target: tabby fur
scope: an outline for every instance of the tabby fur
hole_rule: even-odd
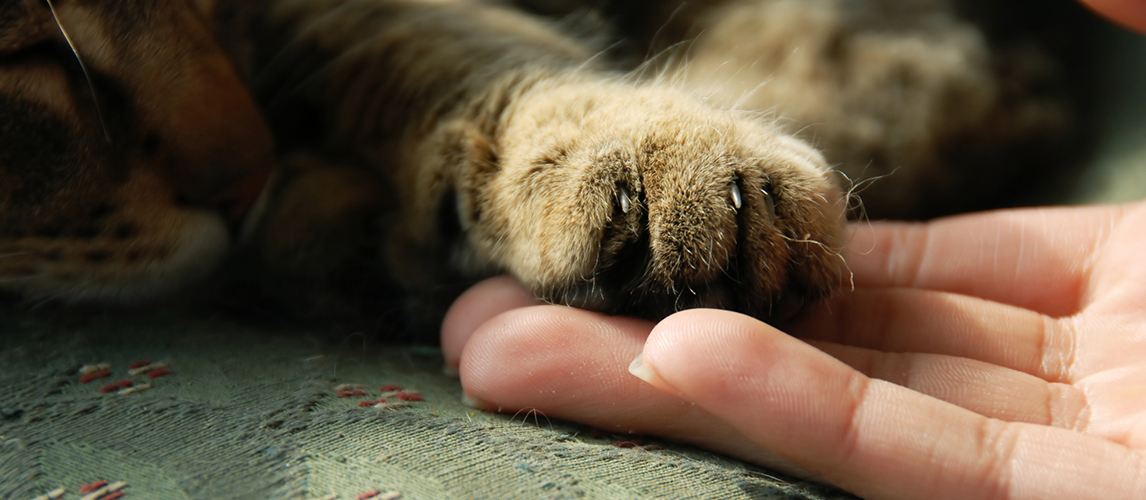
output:
[[[19,0],[0,2],[0,288],[31,298],[133,302],[184,286],[209,274],[233,247],[234,216],[250,205],[273,165],[272,136],[231,58],[221,49],[209,20],[214,7],[209,2],[86,0]],[[80,57],[72,53],[66,31]]]
[[[496,273],[511,273],[545,301],[655,318],[689,307],[721,307],[779,320],[847,282],[842,225],[850,203],[832,166],[874,165],[905,169],[898,195],[914,207],[937,191],[910,190],[946,179],[927,171],[952,172],[949,147],[979,133],[992,139],[973,143],[990,156],[1016,142],[1053,137],[1066,125],[1061,102],[1029,98],[1003,73],[977,31],[931,0],[915,0],[916,14],[887,17],[883,1],[697,1],[685,24],[663,17],[665,36],[693,40],[636,67],[554,23],[498,2],[473,0],[369,0],[173,1],[56,0],[19,0],[0,7],[0,288],[28,297],[129,302],[186,286],[209,275],[243,235],[257,266],[274,275],[313,281],[350,268],[352,260],[380,262],[395,285],[419,298]],[[834,165],[809,143],[825,148]]]
[[[403,287],[426,292],[438,284],[509,272],[544,300],[611,312],[660,317],[687,307],[724,307],[763,317],[786,316],[838,286],[844,274],[842,224],[845,204],[821,154],[753,114],[715,106],[669,82],[633,82],[594,59],[591,49],[539,20],[497,5],[466,1],[285,0],[271,8],[272,39],[285,40],[260,75],[260,95],[265,95],[273,121],[291,123],[291,110],[321,109],[318,150],[345,156],[349,152],[379,172],[398,200],[396,223],[386,229],[386,256]]]

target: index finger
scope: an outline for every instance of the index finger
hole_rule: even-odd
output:
[[[851,225],[852,237],[845,257],[854,275],[856,286],[878,288],[903,287],[937,290],[973,296],[1030,309],[1051,316],[1063,316],[1079,311],[1094,255],[1129,209],[1146,205],[1043,208],[988,212],[940,219],[927,223],[859,223]]]

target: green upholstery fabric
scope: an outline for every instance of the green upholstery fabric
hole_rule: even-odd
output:
[[[749,499],[790,498],[826,499],[847,497],[828,488],[784,480],[758,468],[691,448],[630,436],[603,436],[589,429],[535,415],[510,416],[476,411],[462,404],[459,381],[442,373],[440,352],[434,348],[377,346],[360,335],[256,328],[219,320],[198,320],[178,315],[137,318],[86,318],[8,311],[0,322],[0,499],[29,499],[61,486],[70,490],[66,498],[78,498],[78,486],[100,479],[127,482],[126,498],[191,499],[313,498],[335,493],[345,500],[371,489],[400,492],[408,499],[481,498],[575,498],[630,499],[658,498]],[[388,411],[356,405],[359,401],[376,398],[385,383],[420,390],[424,401]],[[171,374],[153,379],[126,374],[129,363],[143,359],[170,362]],[[98,392],[103,385],[127,378],[154,388],[130,395]],[[79,382],[82,364],[111,363],[113,375],[84,384]],[[341,383],[362,383],[372,397],[336,397],[334,388]],[[614,441],[640,439],[646,447],[621,448]]]

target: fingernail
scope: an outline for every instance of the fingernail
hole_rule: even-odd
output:
[[[672,391],[671,387],[666,383],[652,367],[648,366],[643,363],[643,354],[636,357],[630,364],[628,370],[630,373],[653,386],[666,391]]]
[[[482,400],[479,399],[472,396],[467,393],[463,393],[461,399],[463,404],[472,408],[479,409],[485,409],[490,406]]]

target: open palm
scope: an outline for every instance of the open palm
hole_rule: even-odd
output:
[[[513,411],[526,408],[611,429],[661,435],[715,449],[766,465],[821,478],[868,498],[1146,498],[1146,257],[1146,203],[1116,207],[1034,209],[963,216],[925,224],[855,225],[848,261],[855,274],[855,291],[843,292],[785,329],[797,339],[746,316],[715,310],[687,310],[656,324],[553,306],[520,307],[532,303],[520,288],[503,278],[479,285],[457,303],[443,328],[443,345],[449,362],[459,365],[465,390],[479,405]],[[660,390],[629,376],[627,366],[640,353],[632,372]]]

